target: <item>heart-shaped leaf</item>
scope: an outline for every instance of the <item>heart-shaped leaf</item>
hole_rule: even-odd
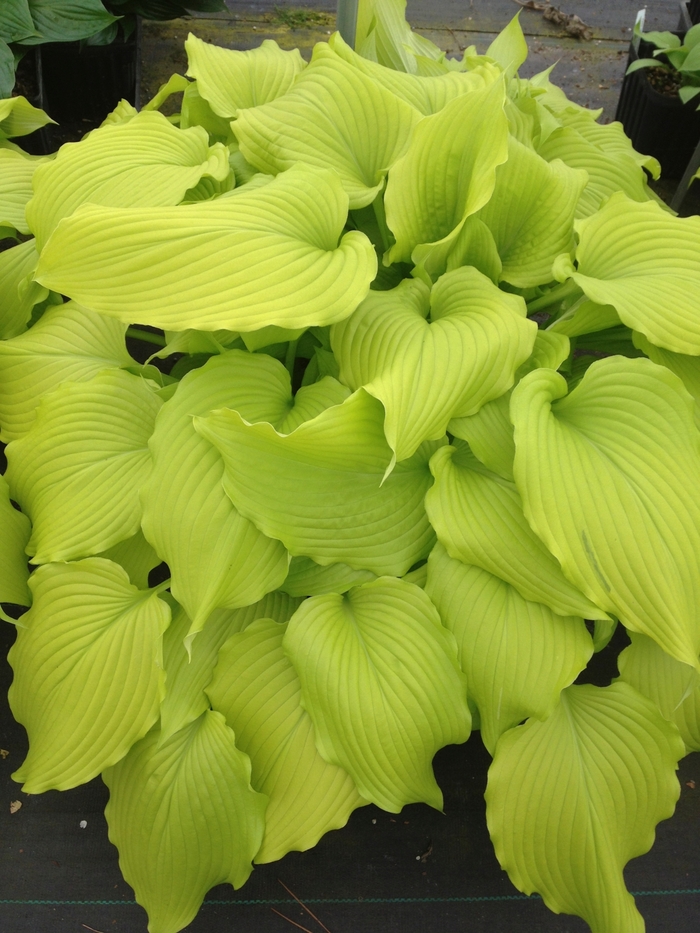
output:
[[[526,319],[523,299],[500,291],[492,282],[471,266],[444,274],[430,292],[422,281],[409,278],[388,292],[372,292],[351,317],[331,329],[331,342],[340,366],[340,378],[354,390],[361,387],[381,401],[386,411],[385,434],[398,462],[411,456],[423,441],[443,438],[450,419],[475,413],[484,403],[503,394],[513,383],[515,370],[530,355],[537,325]]]
[[[27,757],[14,776],[28,793],[40,793],[50,788],[67,789],[86,782],[121,759],[157,720],[164,691],[162,656],[162,634],[170,620],[170,609],[155,593],[136,590],[121,567],[102,558],[89,558],[80,562],[42,566],[31,576],[32,608],[23,617],[16,642],[8,656],[15,674],[9,697],[14,717],[27,729],[30,747]]]
[[[442,626],[436,609],[421,588],[397,579],[383,578],[352,589],[347,595],[330,594],[305,600],[290,621],[283,645],[301,681],[302,703],[314,723],[317,747],[325,759],[345,769],[352,776],[361,796],[392,812],[399,812],[404,804],[423,801],[441,810],[443,797],[433,775],[431,762],[436,751],[445,745],[465,742],[471,730],[464,677],[459,669],[453,636]]]

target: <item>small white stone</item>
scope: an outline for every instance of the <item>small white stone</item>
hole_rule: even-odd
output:
[[[85,820],[81,820],[79,824],[79,825],[81,829],[85,829],[87,826],[87,821]]]

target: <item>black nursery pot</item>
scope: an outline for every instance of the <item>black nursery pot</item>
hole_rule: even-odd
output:
[[[625,76],[622,87],[615,118],[622,123],[636,150],[659,159],[664,177],[681,178],[700,138],[700,113],[696,109],[698,100],[683,104],[677,94],[673,97],[659,93],[650,84],[643,69]],[[638,52],[630,45],[628,65],[640,58],[653,58],[654,47],[642,41]]]
[[[37,75],[43,109],[60,124],[82,121],[98,125],[123,97],[135,105],[137,97],[137,76],[139,60],[138,29],[125,41],[116,41],[106,46],[89,46],[78,42],[64,43],[50,43],[36,47]]]
[[[700,0],[689,0],[686,4],[688,11],[692,24],[697,24],[700,20]]]

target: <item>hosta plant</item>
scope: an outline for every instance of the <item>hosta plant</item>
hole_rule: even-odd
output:
[[[671,816],[679,793],[677,761],[700,746],[700,455],[696,400],[700,395],[700,219],[679,219],[657,201],[645,182],[657,163],[633,150],[620,127],[567,100],[546,73],[524,80],[517,73],[528,52],[516,18],[482,55],[472,48],[457,62],[409,32],[400,2],[361,5],[356,53],[336,34],[315,47],[310,63],[268,41],[249,53],[213,47],[190,35],[188,76],[174,76],[142,113],[122,103],[103,126],[49,158],[33,159],[4,141],[0,221],[17,242],[1,254],[0,423],[9,466],[2,482],[0,599],[17,624],[10,706],[29,734],[29,754],[15,775],[28,793],[71,788],[101,775],[111,791],[106,816],[124,876],[149,914],[151,933],[176,933],[194,917],[208,888],[225,881],[240,888],[256,864],[309,848],[369,801],[394,814],[414,801],[443,807],[431,762],[439,747],[464,742],[476,727],[492,757],[485,806],[496,855],[518,889],[540,893],[551,910],[581,915],[596,933],[639,933],[645,925],[622,879],[625,863],[651,847],[657,822]],[[620,624],[629,634],[615,682],[605,688],[574,683]],[[20,101],[0,112],[6,138],[39,117]],[[167,119],[157,109],[174,92],[183,93],[179,115]]]

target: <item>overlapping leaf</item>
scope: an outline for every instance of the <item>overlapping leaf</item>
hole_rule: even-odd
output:
[[[126,570],[131,583],[141,589],[147,589],[150,571],[160,565],[162,561],[145,538],[140,529],[136,534],[114,545],[96,556],[102,557],[117,563]]]
[[[9,487],[4,477],[0,475],[0,525],[2,532],[0,539],[0,603],[9,603],[28,606],[32,600],[27,586],[28,572],[25,548],[30,536],[31,527],[28,517],[11,505]],[[0,618],[6,618],[3,614],[0,607]]]
[[[651,344],[642,334],[633,333],[633,344],[654,362],[667,368],[681,379],[686,389],[695,401],[695,423],[700,429],[700,357],[674,353]]]
[[[680,788],[674,771],[685,750],[675,727],[665,721],[652,703],[624,683],[608,687],[574,686],[564,690],[560,704],[544,723],[532,719],[503,736],[498,744],[486,791],[488,825],[497,856],[515,885],[526,893],[539,892],[550,910],[581,915],[596,933],[644,933],[644,923],[626,889],[622,871],[628,860],[649,850],[653,842],[656,823],[672,815]]]
[[[621,679],[654,702],[665,717],[676,725],[685,744],[687,752],[700,751],[700,684],[696,673],[691,667],[676,660],[662,650],[651,638],[631,632],[631,645],[619,655],[618,664]]]
[[[196,79],[199,92],[218,116],[231,119],[237,116],[239,109],[259,106],[271,101],[287,92],[306,65],[298,49],[283,51],[274,40],[266,39],[255,49],[244,51],[226,49],[205,42],[190,33],[185,43],[188,60],[188,75]]]
[[[607,198],[617,191],[622,191],[632,200],[640,202],[653,200],[653,196],[646,182],[646,174],[631,154],[606,152],[586,139],[574,127],[561,127],[548,135],[547,139],[537,147],[538,154],[548,161],[559,159],[571,168],[585,170],[589,176],[576,207],[577,218],[590,216],[596,212]]]
[[[368,803],[360,797],[350,776],[341,768],[324,760],[316,749],[313,723],[302,707],[300,681],[282,646],[287,626],[270,619],[261,619],[228,640],[221,650],[213,679],[207,690],[213,707],[224,714],[227,722],[235,730],[238,746],[251,757],[253,786],[269,798],[263,842],[255,861],[272,862],[292,850],[305,850],[313,846],[325,832],[344,826],[353,810]]]
[[[164,637],[164,661],[166,673],[166,694],[161,707],[161,728],[159,741],[163,741],[196,719],[210,707],[205,691],[212,677],[220,648],[232,635],[243,630],[260,618],[272,618],[278,623],[285,623],[301,602],[283,593],[273,591],[251,606],[233,610],[214,610],[202,630],[187,649],[186,641],[192,622],[180,605],[174,609],[172,622]]]
[[[514,473],[529,522],[560,563],[566,576],[599,606],[619,618],[628,628],[651,637],[674,658],[699,669],[700,627],[700,491],[695,479],[700,473],[700,462],[692,401],[675,375],[648,360],[613,357],[593,363],[577,388],[566,397],[566,383],[562,376],[544,368],[529,374],[514,390],[511,408],[516,447]]]
[[[30,104],[24,96],[14,96],[0,100],[0,139],[4,139],[27,135],[54,121],[43,111]]]
[[[477,216],[491,229],[502,263],[501,279],[520,287],[531,287],[552,280],[552,263],[564,251],[574,251],[574,218],[577,204],[589,177],[583,172],[569,167],[559,160],[549,163],[511,136],[508,141],[508,160],[497,168],[495,189],[492,196]],[[459,252],[459,238],[454,249]]]
[[[367,237],[355,230],[340,237],[347,215],[347,197],[336,174],[299,165],[261,187],[236,189],[229,197],[170,208],[119,209],[84,206],[61,223],[42,252],[36,277],[42,284],[75,298],[90,308],[127,322],[138,321],[170,329],[232,330],[249,331],[271,324],[290,328],[329,324],[347,317],[365,296],[377,267],[375,251]]]
[[[387,262],[410,261],[425,263],[438,274],[444,270],[447,256],[466,218],[484,206],[494,191],[496,167],[507,160],[508,123],[503,109],[504,85],[499,81],[483,89],[462,95],[449,103],[438,113],[422,120],[415,130],[408,151],[392,168],[387,184],[385,199],[387,223],[397,241],[385,257]]]
[[[513,383],[515,370],[530,354],[537,327],[526,319],[523,299],[501,291],[473,267],[466,267],[444,274],[431,291],[418,279],[405,280],[389,292],[372,292],[348,320],[332,327],[331,342],[340,367],[340,378],[353,389],[363,388],[382,402],[386,412],[385,434],[399,462],[412,455],[424,440],[441,439],[451,418],[472,414],[486,402],[503,394]]]
[[[498,79],[501,73],[500,69],[484,64],[468,72],[449,71],[441,75],[428,76],[400,71],[363,57],[355,52],[342,38],[337,31],[331,37],[328,43],[331,49],[341,58],[407,103],[423,115],[430,115],[439,111],[452,99],[473,90],[478,90]]]
[[[42,397],[51,392],[64,382],[86,382],[103,370],[130,366],[134,362],[127,353],[124,341],[126,326],[69,302],[46,311],[40,320],[29,331],[9,340],[0,342],[0,424],[2,428],[1,439],[6,442],[21,437],[29,431],[35,419],[35,411]]]
[[[162,633],[170,621],[169,607],[153,593],[136,590],[121,567],[100,558],[89,558],[80,562],[42,566],[31,576],[33,607],[23,616],[16,643],[8,655],[15,674],[9,697],[14,717],[27,729],[30,747],[27,757],[13,778],[23,783],[26,793],[39,793],[50,788],[65,789],[87,782],[120,759],[156,722],[164,689],[162,665]]]
[[[472,451],[488,469],[509,480],[513,480],[513,462],[515,451],[513,428],[509,413],[512,391],[482,406],[477,413],[467,417],[453,418],[448,425],[449,432],[456,437],[467,441]],[[519,379],[533,369],[543,367],[557,370],[570,354],[570,340],[563,334],[547,331],[537,330],[532,355],[518,370],[516,375]]]
[[[49,290],[30,280],[38,260],[38,255],[32,239],[0,252],[0,340],[11,338],[23,333],[31,316],[34,305],[44,300]]]
[[[457,639],[461,668],[466,673],[469,695],[479,709],[481,737],[492,755],[500,735],[527,718],[546,719],[558,703],[561,690],[571,684],[585,666],[593,652],[593,644],[582,618],[556,616],[546,605],[524,599],[514,587],[476,566],[452,559],[439,543],[429,557],[426,592],[436,606],[443,622]]]
[[[382,405],[361,389],[342,404],[326,410],[285,437],[268,424],[251,424],[236,411],[219,411],[193,420],[196,430],[219,450],[225,463],[224,488],[238,510],[247,517],[265,534],[280,540],[294,556],[308,556],[323,565],[339,562],[378,574],[402,574],[430,552],[434,539],[422,501],[431,483],[427,462],[437,444],[427,442],[409,459],[402,462],[382,484],[393,454],[384,436]]]
[[[125,123],[105,125],[92,132],[81,142],[61,147],[55,159],[42,166],[33,177],[34,195],[27,207],[27,220],[41,250],[60,220],[70,215],[82,204],[89,203],[111,207],[162,207],[179,204],[188,189],[195,187],[204,176],[221,181],[229,175],[228,150],[219,142],[210,147],[207,133],[201,128],[177,129],[161,113],[144,111]]]
[[[238,118],[233,126],[241,151],[247,160],[263,172],[275,174],[299,162],[319,168],[332,168],[340,176],[352,210],[371,203],[382,188],[386,172],[406,150],[412,130],[421,117],[413,108],[335,54],[327,45],[318,44],[310,64],[284,96],[266,105],[238,111]]]
[[[576,253],[577,269],[566,255],[555,265],[555,276],[562,282],[570,275],[591,300],[601,305],[612,305],[624,324],[644,334],[651,343],[677,353],[700,356],[700,269],[696,260],[700,249],[700,218],[676,218],[653,202],[637,203],[620,192],[613,195],[599,212],[578,223],[579,243]]]
[[[589,618],[607,618],[606,614],[564,577],[557,560],[533,531],[525,517],[520,496],[514,484],[487,470],[473,455],[466,444],[456,440],[454,445],[437,450],[429,465],[436,483],[426,496],[426,509],[439,540],[451,557],[482,568],[514,587],[524,599],[544,603],[559,615]]]
[[[38,167],[43,163],[47,163],[48,159],[38,156],[31,156],[13,149],[0,147],[0,225],[9,226],[23,234],[30,234],[30,229],[25,212],[26,206],[32,196],[32,180]]]
[[[223,407],[235,409],[248,421],[273,423],[286,432],[346,397],[348,390],[331,378],[300,391],[294,401],[291,395],[289,374],[281,364],[269,356],[230,351],[210,360],[204,367],[187,375],[161,412],[151,444],[155,469],[143,492],[144,511],[143,528],[148,539],[167,562],[172,574],[172,592],[193,621],[192,633],[199,631],[214,608],[247,606],[280,585],[288,572],[288,556],[283,544],[260,532],[232,503],[221,486],[225,466],[217,450],[194,430],[193,418]]]
[[[176,933],[191,922],[210,888],[225,881],[239,889],[251,874],[252,860],[262,841],[266,798],[250,788],[250,760],[236,747],[234,734],[219,713],[209,711],[161,744],[157,729],[133,747],[125,759],[102,775],[111,793],[106,812],[111,842],[119,849],[121,871],[134,890],[138,902],[148,911],[150,933]]]
[[[324,566],[319,565],[309,558],[303,557],[293,557],[290,563],[289,573],[279,588],[284,592],[294,597],[321,595],[333,592],[342,593],[359,584],[368,582],[374,579],[374,574],[367,570],[355,570],[346,564],[340,563],[335,563]]]
[[[301,681],[302,703],[314,723],[317,747],[325,759],[345,769],[351,775],[361,796],[392,812],[399,812],[404,804],[422,801],[441,810],[443,797],[433,775],[431,762],[435,752],[446,744],[466,742],[470,729],[465,680],[459,669],[453,636],[442,626],[436,609],[421,588],[393,578],[384,578],[352,589],[347,595],[330,594],[306,599],[291,619],[283,644]]]
[[[150,474],[152,466],[148,443],[161,402],[151,386],[139,377],[114,369],[100,374],[88,382],[68,383],[42,401],[34,424],[28,434],[10,444],[7,449],[8,465],[7,478],[13,494],[31,519],[33,527],[28,549],[34,563],[72,559],[96,554],[134,535],[140,527],[141,513],[139,490]]]

